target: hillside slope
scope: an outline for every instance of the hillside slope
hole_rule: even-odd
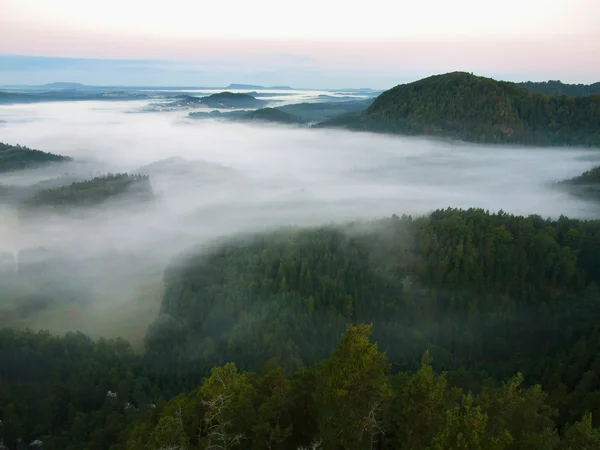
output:
[[[71,161],[72,159],[68,157],[45,152],[18,145],[14,146],[0,142],[0,172],[8,172],[33,168],[52,163]]]
[[[320,127],[342,127],[359,130],[418,135],[435,135],[475,142],[528,144],[533,145],[565,145],[600,146],[600,95],[583,97],[547,96],[529,91],[509,82],[498,81],[462,72],[456,72],[430,77],[411,83],[397,86],[383,93],[359,116],[351,116],[321,123]]]

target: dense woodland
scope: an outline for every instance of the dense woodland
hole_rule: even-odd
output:
[[[566,96],[549,96],[527,90],[514,83],[498,81],[461,72],[455,72],[430,77],[412,83],[396,86],[377,97],[371,106],[359,115],[351,115],[323,122],[321,127],[344,127],[352,129],[413,135],[426,135],[441,136],[473,142],[548,145],[600,146],[600,94],[582,97]]]
[[[72,206],[90,206],[97,205],[106,201],[127,194],[140,199],[149,198],[153,195],[148,176],[122,173],[118,173],[94,178],[90,180],[75,182],[67,185],[41,191],[25,202],[27,206],[63,207]]]
[[[0,142],[0,173],[35,168],[51,163],[55,163],[71,161],[70,157],[63,156],[45,152],[18,145],[11,145]]]
[[[538,82],[526,81],[528,82],[515,83],[519,86],[527,89],[531,91],[547,95],[587,96],[596,94],[600,94],[600,82],[594,83],[589,85],[583,84],[567,84],[557,80],[548,80],[550,81]]]
[[[600,312],[600,222],[493,214],[480,210],[446,209],[418,218],[396,216],[381,221],[308,229],[286,229],[221,242],[179,257],[166,271],[162,314],[149,329],[143,353],[137,354],[123,339],[93,341],[77,332],[62,336],[6,329],[0,331],[0,414],[5,443],[11,450],[22,442],[42,441],[47,449],[299,449],[594,449],[600,447],[600,329],[597,322]]]

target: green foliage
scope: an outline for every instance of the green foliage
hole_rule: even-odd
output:
[[[446,412],[446,422],[440,432],[433,437],[431,445],[426,448],[433,450],[503,450],[512,442],[512,438],[510,434],[507,430],[503,430],[499,435],[495,435],[488,432],[488,416],[478,407],[473,405],[473,398],[469,395],[463,397],[461,406],[457,405]]]
[[[396,448],[403,449],[424,448],[442,428],[445,418],[445,412],[455,405],[460,395],[460,389],[448,389],[446,374],[436,375],[433,370],[429,353],[425,351],[418,369],[411,377],[407,377],[403,374],[397,375],[393,381],[396,394],[392,404],[385,428],[395,437]]]
[[[590,414],[586,414],[581,421],[566,427],[563,440],[558,448],[561,450],[590,450],[600,448],[600,429],[592,427],[592,418]]]
[[[73,160],[69,157],[48,153],[18,145],[14,146],[0,142],[0,173],[34,168],[39,167],[46,164],[64,162]]]
[[[353,326],[349,325],[332,356],[319,367],[316,394],[320,411],[318,429],[326,448],[335,448],[339,446],[346,449],[371,449],[382,437],[383,431],[380,418],[384,403],[391,395],[391,390],[388,386],[386,356],[378,350],[376,345],[369,342],[372,327],[365,325]]]
[[[381,94],[360,116],[324,122],[321,126],[344,126],[352,129],[418,135],[441,136],[475,142],[500,143],[513,143],[533,145],[561,145],[600,146],[600,95],[583,97],[549,96],[526,90],[513,83],[498,81],[462,72],[455,72],[431,77],[411,83],[397,86]]]
[[[144,175],[133,175],[122,173],[124,174],[109,174],[102,177],[98,177],[85,181],[72,183],[72,184],[42,191],[37,194],[25,202],[25,205],[32,207],[46,206],[55,207],[78,206],[90,206],[99,204],[113,198],[126,194],[134,196],[138,199],[144,199],[152,196],[152,190],[149,181],[149,177]]]
[[[187,449],[187,439],[184,432],[181,417],[166,416],[161,418],[150,436],[147,448],[150,450],[183,450]]]
[[[161,388],[144,376],[142,357],[134,354],[123,341],[92,341],[79,334],[53,338],[46,333],[0,331],[0,356],[10,364],[0,375],[0,415],[4,440],[10,450],[19,439],[28,442],[41,438],[48,450],[88,448],[119,450],[174,449],[253,449],[321,448],[340,449],[520,449],[596,449],[600,440],[600,430],[592,425],[591,415],[585,415],[581,421],[565,427],[561,437],[556,433],[548,400],[538,386],[523,388],[520,374],[506,383],[483,389],[478,393],[465,393],[448,383],[445,375],[435,375],[430,356],[425,352],[417,372],[400,372],[390,376],[387,357],[369,339],[370,325],[348,326],[331,357],[312,369],[301,371],[288,377],[275,363],[269,362],[259,374],[239,372],[233,362],[213,368],[209,377],[191,391],[183,392],[166,402],[161,399]],[[19,355],[26,364],[14,364],[9,352]]]

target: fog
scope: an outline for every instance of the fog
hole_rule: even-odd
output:
[[[478,207],[525,215],[534,213],[546,217],[599,217],[598,205],[572,196],[553,185],[556,181],[575,176],[597,164],[600,158],[597,152],[580,149],[552,149],[486,146],[360,133],[186,119],[187,112],[133,114],[147,102],[69,102],[0,106],[0,141],[75,157],[75,162],[41,169],[0,175],[0,184],[26,186],[66,174],[81,179],[109,172],[147,172],[157,199],[138,205],[108,204],[94,210],[70,214],[45,214],[23,218],[14,206],[0,206],[0,251],[17,252],[40,245],[52,249],[74,264],[75,270],[61,272],[65,283],[86,284],[86,301],[48,308],[18,322],[23,325],[54,330],[80,329],[94,335],[121,335],[136,340],[142,336],[147,324],[157,315],[160,301],[162,272],[174,254],[234,233],[258,231],[285,225],[314,225],[405,214],[420,215],[442,207]]]

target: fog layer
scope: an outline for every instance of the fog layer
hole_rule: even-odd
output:
[[[187,119],[180,113],[131,113],[144,106],[142,102],[66,102],[0,107],[0,141],[74,157],[76,161],[63,166],[0,175],[0,184],[24,186],[68,174],[84,178],[107,172],[147,172],[157,199],[149,204],[108,206],[76,215],[57,214],[32,216],[25,220],[13,206],[0,206],[0,249],[17,255],[20,250],[42,246],[58,251],[67,260],[76,262],[77,269],[61,275],[70,282],[82,281],[90,288],[85,302],[45,310],[23,324],[58,330],[79,329],[96,334],[121,334],[134,339],[142,335],[146,324],[155,317],[160,299],[162,271],[173,255],[202,243],[233,233],[262,230],[284,225],[310,225],[407,213],[415,215],[446,207],[478,207],[524,215],[598,217],[598,206],[559,190],[552,184],[590,169],[599,159],[597,152],[577,149],[516,148],[474,145],[330,130],[317,130]]]

